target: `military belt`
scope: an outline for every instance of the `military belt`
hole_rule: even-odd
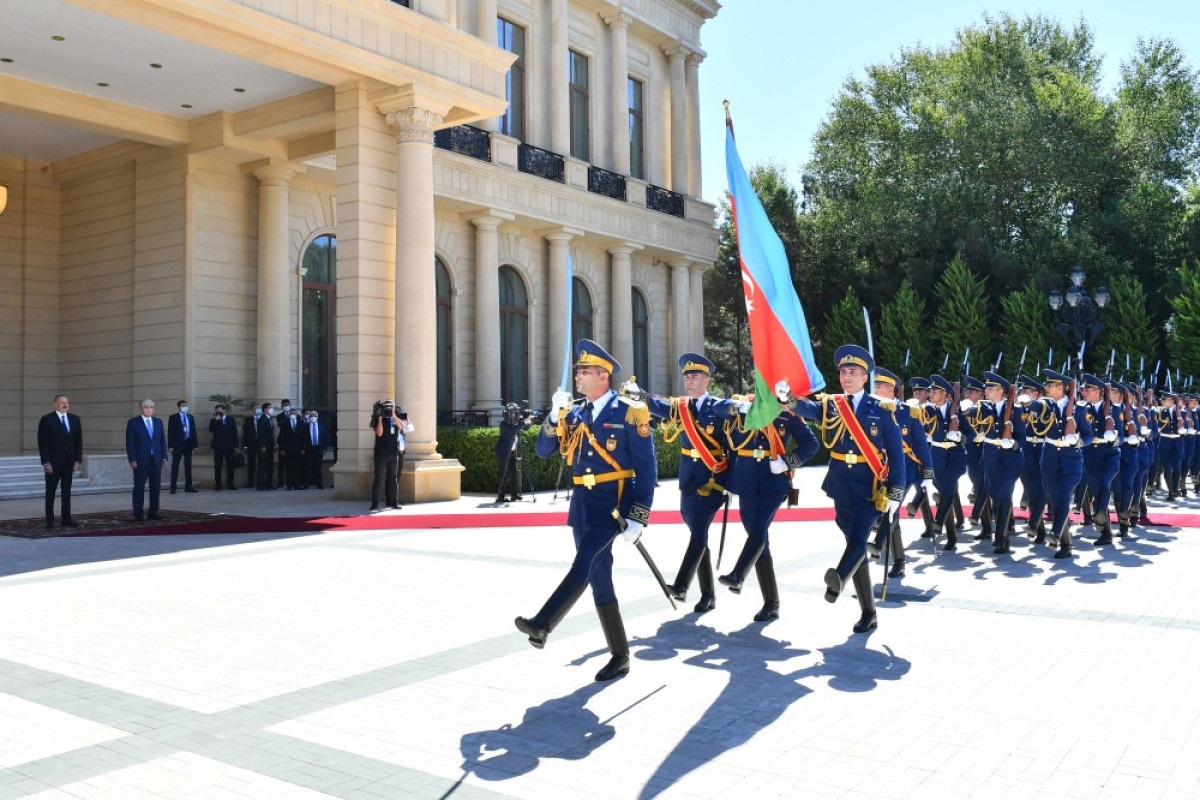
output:
[[[1046,438],[1045,443],[1061,449],[1062,448],[1073,448],[1077,446],[1075,445],[1066,444],[1063,439],[1056,439]]]
[[[1040,437],[1027,437],[1025,441],[1030,444],[1040,444],[1048,440],[1044,438]]]
[[[573,481],[575,485],[583,485],[590,489],[597,484],[615,481],[624,479],[633,478],[636,473],[632,470],[621,470],[619,471],[597,474],[590,473],[579,476],[573,476]]]
[[[1180,438],[1181,434],[1176,433],[1176,434],[1161,433],[1160,435],[1162,438],[1166,438],[1173,439]]]
[[[936,442],[938,441],[928,442],[929,446],[946,450],[951,449],[959,445],[960,443],[948,441]]]
[[[842,453],[831,450],[830,457],[834,460],[844,462],[848,466],[853,466],[859,463],[866,463],[866,457],[855,453]]]
[[[681,455],[687,457],[700,458],[701,451],[697,449],[685,448],[681,448]],[[709,450],[708,453],[715,457],[719,457],[723,451],[719,450]]]
[[[757,461],[771,458],[770,448],[756,448],[754,449],[738,449],[735,451],[737,455],[741,456],[752,457]]]

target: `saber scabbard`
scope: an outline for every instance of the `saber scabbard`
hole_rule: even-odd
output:
[[[640,538],[633,543],[643,558],[670,604],[673,610],[677,610],[676,602],[659,569]],[[623,532],[627,527],[627,523],[615,507],[612,512],[612,516],[616,522],[619,532]]]

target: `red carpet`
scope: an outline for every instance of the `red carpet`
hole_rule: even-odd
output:
[[[480,513],[437,514],[404,511],[399,514],[309,518],[305,517],[286,517],[270,518],[195,514],[193,519],[182,519],[182,512],[164,512],[164,524],[127,522],[123,525],[92,526],[85,523],[81,528],[45,530],[39,520],[11,520],[0,526],[0,535],[20,536],[25,538],[204,534],[319,533],[329,531],[403,530],[463,528],[566,526],[567,510],[529,511],[510,506]],[[821,522],[834,520],[833,508],[781,508],[775,518],[775,522]],[[1149,525],[1176,527],[1200,527],[1200,513],[1154,512]],[[650,524],[682,524],[680,512],[672,510],[651,512]],[[740,523],[740,515],[737,509],[730,509],[729,523]],[[1027,519],[1027,514],[1016,512],[1019,519]],[[964,506],[964,512],[970,514],[971,506]],[[1079,522],[1079,515],[1072,515],[1072,521]],[[714,524],[719,524],[721,518],[719,514]]]

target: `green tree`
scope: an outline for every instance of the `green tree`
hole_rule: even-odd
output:
[[[1002,374],[1008,374],[1017,368],[1022,353],[1025,353],[1026,360],[1023,372],[1033,376],[1038,370],[1038,365],[1046,366],[1045,359],[1058,340],[1052,321],[1046,295],[1035,285],[1030,284],[1021,290],[1010,293],[1001,298],[1001,319],[1002,345],[1012,369],[1002,369]]]
[[[994,356],[987,313],[986,282],[972,273],[961,256],[956,254],[934,290],[937,311],[934,316],[932,333],[935,344],[940,344],[943,352],[948,354],[950,365],[961,363],[965,351],[969,346],[972,369],[977,373],[990,367]]]
[[[881,324],[877,336],[877,362],[901,376],[906,354],[910,354],[907,377],[918,375],[929,375],[933,370],[931,347],[927,325],[925,303],[917,294],[910,282],[906,281],[900,288],[892,301],[884,304],[881,313]]]
[[[1181,291],[1169,301],[1173,312],[1168,329],[1167,346],[1170,356],[1169,368],[1177,368],[1185,375],[1200,374],[1200,261],[1182,264],[1180,271]]]
[[[838,373],[834,358],[837,348],[845,344],[856,344],[867,347],[867,338],[862,306],[855,293],[853,287],[847,286],[844,296],[833,308],[825,320],[824,335],[817,350],[819,368],[822,372],[831,391],[838,391],[837,377]]]
[[[1111,298],[1107,308],[1104,333],[1098,346],[1099,353],[1111,353],[1114,349],[1118,355],[1113,374],[1135,377],[1137,368],[1142,359],[1153,361],[1160,350],[1158,333],[1150,314],[1147,295],[1141,282],[1135,277],[1116,277],[1109,287]]]

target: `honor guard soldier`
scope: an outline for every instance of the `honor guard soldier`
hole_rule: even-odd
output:
[[[678,358],[686,396],[675,398],[645,397],[651,415],[667,420],[663,440],[669,443],[679,440],[681,448],[679,487],[681,495],[681,516],[690,533],[689,542],[675,580],[669,587],[676,600],[683,602],[694,577],[698,574],[701,596],[694,609],[699,614],[715,608],[715,582],[711,555],[708,545],[708,532],[715,515],[728,502],[725,486],[730,474],[728,452],[723,428],[727,419],[713,414],[718,401],[709,394],[708,387],[715,364],[698,353],[686,353]],[[621,387],[624,392],[641,392],[632,380]]]
[[[843,345],[834,353],[843,395],[818,394],[815,400],[790,399],[790,391],[785,382],[775,388],[781,399],[789,398],[788,409],[802,417],[818,421],[822,444],[829,449],[831,459],[822,488],[834,502],[836,523],[845,538],[845,549],[837,567],[826,570],[826,601],[835,602],[848,581],[853,580],[862,614],[853,631],[864,632],[878,626],[866,550],[868,536],[881,514],[894,514],[902,502],[906,478],[902,436],[894,415],[895,403],[873,397],[866,392],[869,376],[875,365],[870,352],[856,345]]]
[[[989,500],[994,534],[994,554],[1006,554],[1011,552],[1010,541],[1013,524],[1013,498],[1016,482],[1022,469],[1024,458],[1021,445],[1025,432],[1019,415],[1009,403],[1011,383],[996,372],[984,372],[985,402],[981,404],[979,430],[984,432],[980,459],[986,493]]]
[[[933,470],[923,422],[923,412],[919,406],[912,407],[897,403],[894,416],[900,426],[905,458],[905,492],[911,487],[921,487],[922,492],[927,496],[934,491]],[[868,549],[872,556],[878,558],[883,550],[885,537],[890,537],[890,548],[894,561],[887,577],[902,577],[905,573],[905,552],[899,524],[899,511],[894,515],[881,517],[878,526],[879,530]],[[896,375],[889,370],[876,366],[874,383],[875,395],[887,400],[895,401],[897,388],[900,383]]]
[[[963,398],[960,402],[960,426],[965,435],[963,441],[967,458],[967,472],[971,485],[969,496],[972,505],[972,509],[969,520],[969,525],[981,525],[981,509],[986,503],[986,495],[980,459],[982,452],[981,436],[974,429],[973,420],[979,409],[979,405],[983,398],[983,382],[971,376],[965,376],[961,382]],[[978,538],[991,538],[990,523],[979,533]],[[963,407],[970,411],[962,411]]]
[[[1026,432],[1022,445],[1024,460],[1020,476],[1029,515],[1027,533],[1037,543],[1045,543],[1046,531],[1044,518],[1046,507],[1047,497],[1041,469],[1042,450],[1044,442],[1043,438],[1034,434],[1029,426],[1031,411],[1026,406],[1022,411],[1021,416]],[[1017,386],[1018,397],[1023,394],[1033,401],[1039,400],[1045,392],[1045,387],[1033,378],[1022,374],[1018,379]]]
[[[1168,501],[1177,501],[1184,450],[1182,440],[1183,436],[1177,395],[1169,390],[1164,390],[1160,395],[1162,406],[1160,414],[1159,459],[1168,494]]]
[[[932,386],[930,379],[922,376],[910,378],[909,385],[912,392],[911,397],[904,403],[911,409],[910,416],[922,427],[928,428],[929,420],[925,419],[931,408],[929,402],[930,393]],[[934,538],[934,518],[931,508],[932,498],[929,491],[922,489],[910,504],[908,510],[911,519],[915,510],[919,512],[926,527],[920,538]]]
[[[769,526],[790,491],[793,471],[814,455],[818,447],[816,437],[801,418],[786,412],[779,414],[771,424],[761,428],[745,428],[746,416],[751,406],[751,402],[726,400],[718,404],[716,412],[729,420],[723,428],[733,461],[727,490],[738,496],[740,514],[747,539],[732,571],[718,580],[738,595],[750,568],[754,567],[764,604],[753,620],[761,622],[778,618],[780,601],[769,541]],[[790,453],[789,442],[796,444]]]
[[[1054,558],[1068,558],[1072,556],[1069,517],[1071,499],[1076,486],[1082,477],[1082,449],[1092,444],[1093,432],[1082,408],[1076,407],[1073,395],[1075,380],[1053,370],[1044,370],[1046,397],[1035,401],[1028,395],[1020,395],[1017,402],[1028,410],[1028,429],[1031,435],[1042,438],[1042,471],[1052,523],[1049,543],[1058,548]]]
[[[618,535],[635,544],[648,519],[653,498],[656,475],[655,449],[649,423],[651,415],[644,404],[625,397],[619,397],[611,387],[612,376],[620,371],[618,362],[597,344],[587,339],[577,342],[574,379],[576,389],[586,400],[572,405],[571,394],[560,388],[552,397],[552,408],[539,431],[536,451],[543,458],[561,455],[572,469],[575,488],[570,501],[568,524],[572,525],[576,554],[567,575],[534,618],[516,617],[515,624],[535,648],[543,648],[547,638],[590,584],[611,659],[596,675],[596,681],[608,681],[629,672],[629,648],[612,580],[612,544]]]
[[[1112,485],[1113,501],[1119,524],[1119,536],[1123,538],[1128,535],[1131,518],[1137,516],[1136,499],[1136,490],[1139,467],[1139,452],[1141,440],[1131,393],[1128,387],[1116,381],[1111,381],[1109,390],[1113,417],[1118,421],[1119,450],[1120,454],[1118,471]]]
[[[1181,466],[1178,490],[1180,498],[1187,497],[1187,479],[1192,475],[1197,447],[1195,438],[1196,432],[1195,395],[1189,394],[1180,394],[1179,404],[1180,408],[1181,429],[1184,454]]]
[[[1120,424],[1111,404],[1108,381],[1093,374],[1085,373],[1081,380],[1085,413],[1094,433],[1093,443],[1083,452],[1084,480],[1087,492],[1091,499],[1091,520],[1085,519],[1085,523],[1090,521],[1101,532],[1095,544],[1100,545],[1109,545],[1113,543],[1109,504],[1112,492],[1112,484],[1119,471],[1121,458],[1119,439]]]
[[[925,427],[938,498],[934,522],[936,534],[946,530],[947,540],[943,546],[944,550],[955,550],[957,542],[954,508],[954,501],[958,494],[958,481],[966,471],[966,454],[962,444],[962,434],[959,428],[958,412],[954,402],[955,392],[954,387],[943,375],[931,375],[930,406],[925,417],[926,423]]]

